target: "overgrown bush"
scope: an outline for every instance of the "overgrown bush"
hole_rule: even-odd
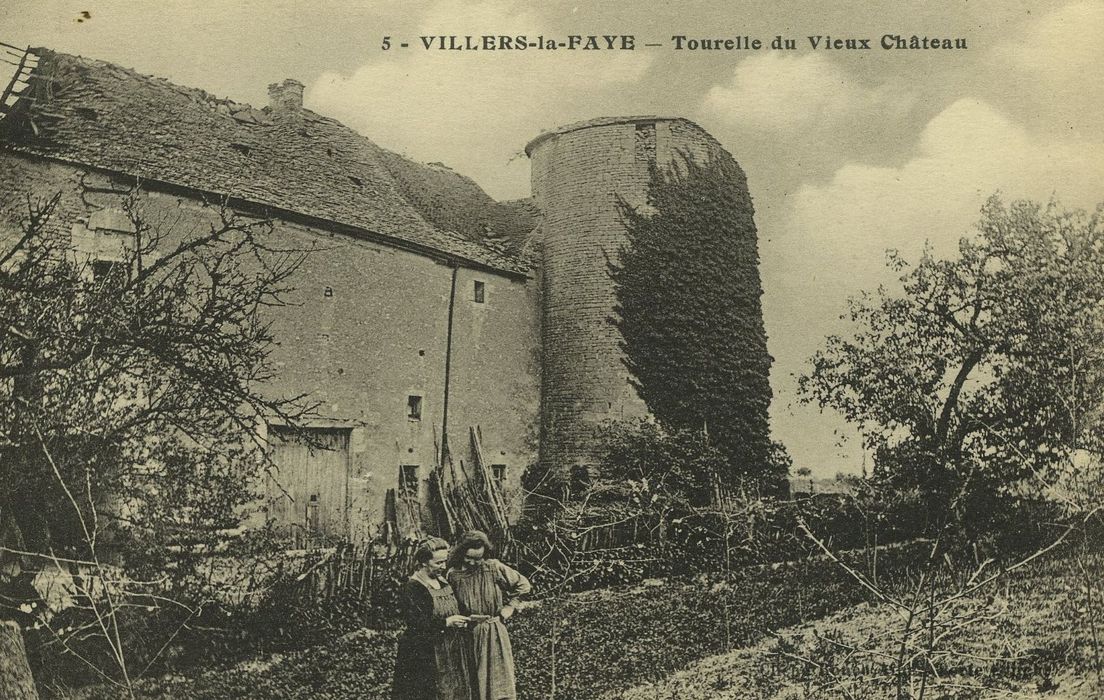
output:
[[[341,550],[318,550],[303,557],[271,552],[265,560],[270,572],[245,595],[231,600],[210,598],[191,607],[165,603],[154,598],[129,600],[118,606],[114,620],[129,664],[134,670],[131,681],[200,668],[223,667],[257,655],[291,652],[326,643],[361,628],[390,629],[399,627],[399,592],[406,573],[404,550],[375,567],[362,592],[358,586],[337,586],[331,577],[310,575],[331,556],[340,556]],[[28,651],[39,688],[70,690],[107,679],[90,674],[89,669],[107,661],[108,648],[97,638],[96,620],[89,600],[77,597],[70,606],[52,617],[49,624],[28,625],[26,632]]]
[[[29,601],[20,622],[24,629],[29,660],[39,685],[47,687],[74,687],[93,680],[110,680],[121,684],[116,690],[125,695],[125,682],[115,672],[121,665],[117,656],[123,656],[129,680],[153,673],[234,657],[244,635],[238,624],[248,605],[230,603],[248,588],[247,581],[268,580],[278,544],[268,529],[263,528],[242,533],[216,555],[204,547],[181,547],[162,549],[142,560],[144,579],[135,579],[135,571],[107,564],[97,568],[75,561],[56,559],[51,565],[28,573],[45,578],[37,584],[46,590],[45,596],[29,584],[23,595]]]
[[[798,379],[802,400],[833,409],[862,432],[866,449],[875,456],[874,478],[889,491],[916,494],[924,506],[919,512],[929,537],[955,529],[960,540],[1016,541],[1026,493],[1044,497],[1060,475],[1087,454],[1099,454],[1104,446],[1104,422],[1100,421],[1104,381],[1104,331],[1100,311],[1104,302],[1104,208],[1093,214],[1064,210],[1059,204],[1019,201],[1006,205],[994,196],[983,207],[975,236],[960,239],[957,256],[938,260],[929,249],[913,264],[893,251],[886,257],[901,283],[898,292],[889,287],[870,291],[850,300],[851,331],[829,338],[811,361],[811,371]]]
[[[514,531],[520,563],[538,586],[546,590],[564,588],[575,590],[628,583],[670,571],[673,528],[695,510],[705,507],[715,496],[716,476],[724,469],[725,458],[699,430],[667,431],[651,421],[643,421],[606,424],[601,431],[602,455],[598,464],[580,466],[563,478],[559,490],[546,489],[541,495],[543,507],[531,510]]]
[[[541,591],[580,590],[637,583],[647,578],[676,575],[691,572],[722,572],[762,563],[797,559],[820,554],[819,546],[807,536],[807,529],[834,549],[857,549],[907,540],[924,532],[916,522],[921,514],[919,502],[901,494],[886,494],[861,481],[853,494],[822,494],[793,502],[763,497],[754,481],[733,488],[714,478],[726,459],[699,430],[668,431],[649,421],[632,423],[611,423],[604,428],[602,460],[596,465],[577,468],[553,504],[533,512],[514,530],[519,563]]]

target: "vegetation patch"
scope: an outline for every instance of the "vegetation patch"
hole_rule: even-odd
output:
[[[1038,565],[1027,571],[1011,574],[992,590],[947,604],[924,657],[935,671],[922,680],[917,663],[901,663],[902,638],[910,635],[900,611],[887,604],[863,604],[834,613],[823,619],[780,631],[750,647],[702,660],[660,681],[605,696],[625,700],[719,700],[889,698],[1051,698],[1086,700],[1103,696],[1092,629],[1098,628],[1104,616],[1091,602],[1081,584],[1083,559],[1068,557]],[[929,631],[921,627],[914,630],[925,636]]]
[[[627,242],[610,268],[617,300],[613,321],[622,335],[626,363],[637,391],[657,420],[667,428],[706,431],[727,461],[727,469],[718,476],[731,486],[750,479],[776,488],[787,467],[779,447],[770,442],[767,412],[772,397],[768,377],[771,362],[762,317],[757,236],[745,174],[730,155],[719,153],[703,163],[684,153],[681,162],[666,170],[653,166],[646,209],[621,204]]]
[[[520,612],[510,623],[521,697],[584,700],[662,678],[695,661],[759,641],[772,630],[817,618],[865,600],[866,594],[834,562],[808,561],[795,564],[751,568],[728,575],[650,581],[639,587],[586,592],[543,601]],[[137,697],[161,700],[184,697],[197,700],[221,698],[354,698],[371,700],[388,698],[397,633],[364,630],[314,648],[228,669],[210,670],[194,676],[171,676],[137,683]],[[887,554],[881,565],[882,571],[902,570],[910,554]],[[115,698],[115,688],[90,689],[80,696],[86,700]]]

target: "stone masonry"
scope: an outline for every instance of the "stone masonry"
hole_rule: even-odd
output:
[[[604,118],[567,126],[538,136],[525,148],[532,162],[532,193],[542,216],[542,235],[544,288],[542,303],[542,461],[548,468],[561,469],[596,459],[594,429],[605,421],[644,417],[648,412],[631,385],[622,357],[620,333],[611,322],[615,302],[613,284],[608,273],[608,262],[617,258],[626,238],[620,216],[620,201],[634,207],[645,206],[652,167],[677,166],[682,153],[703,160],[722,147],[706,132],[686,119],[653,117]]]

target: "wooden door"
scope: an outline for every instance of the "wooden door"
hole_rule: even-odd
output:
[[[285,428],[271,427],[269,433],[273,459],[277,469],[272,476],[268,487],[269,515],[278,525],[289,527],[298,534],[311,538],[347,538],[349,534],[349,502],[350,430],[343,428],[309,428],[310,440],[318,446],[310,446],[298,440]]]

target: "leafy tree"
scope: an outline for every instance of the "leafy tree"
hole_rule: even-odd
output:
[[[994,196],[984,207],[975,237],[961,239],[956,259],[939,260],[927,250],[914,266],[891,252],[889,264],[902,273],[903,294],[893,295],[882,289],[850,300],[850,319],[857,329],[850,337],[832,336],[812,360],[812,371],[799,379],[804,399],[836,410],[862,428],[866,445],[875,454],[875,479],[888,486],[918,494],[933,527],[956,521],[976,531],[1012,525],[1009,508],[1019,496],[1035,493],[1078,454],[1099,454],[1103,437],[1100,415],[1104,393],[1104,236],[1100,216],[1022,200],[1006,206]]]
[[[109,643],[110,669],[89,663],[107,678],[130,686],[126,644],[118,624],[122,610],[170,611],[185,621],[205,599],[205,552],[237,541],[244,508],[253,501],[266,464],[259,428],[263,419],[295,424],[310,408],[299,398],[276,398],[261,391],[270,374],[269,356],[274,342],[262,311],[276,304],[306,252],[271,248],[269,222],[244,219],[224,207],[211,206],[205,227],[189,230],[180,222],[147,215],[146,197],[136,188],[117,202],[131,230],[118,238],[114,263],[90,261],[76,252],[67,227],[57,220],[61,194],[47,201],[28,200],[21,214],[8,207],[0,234],[0,478],[0,562],[33,562],[32,570],[54,564],[72,573],[92,618],[79,632]],[[28,610],[26,580],[0,579],[0,616],[15,617]],[[81,634],[53,640],[74,645]],[[152,652],[165,640],[146,640]]]
[[[729,463],[722,478],[731,485],[746,479],[776,484],[787,468],[770,439],[767,414],[771,396],[768,378],[772,358],[768,355],[762,316],[756,230],[744,173],[729,155],[721,153],[704,163],[685,155],[681,166],[664,171],[653,168],[646,209],[621,204],[628,240],[610,269],[616,292],[615,323],[623,338],[622,348],[636,389],[658,422],[673,430],[705,430]]]

